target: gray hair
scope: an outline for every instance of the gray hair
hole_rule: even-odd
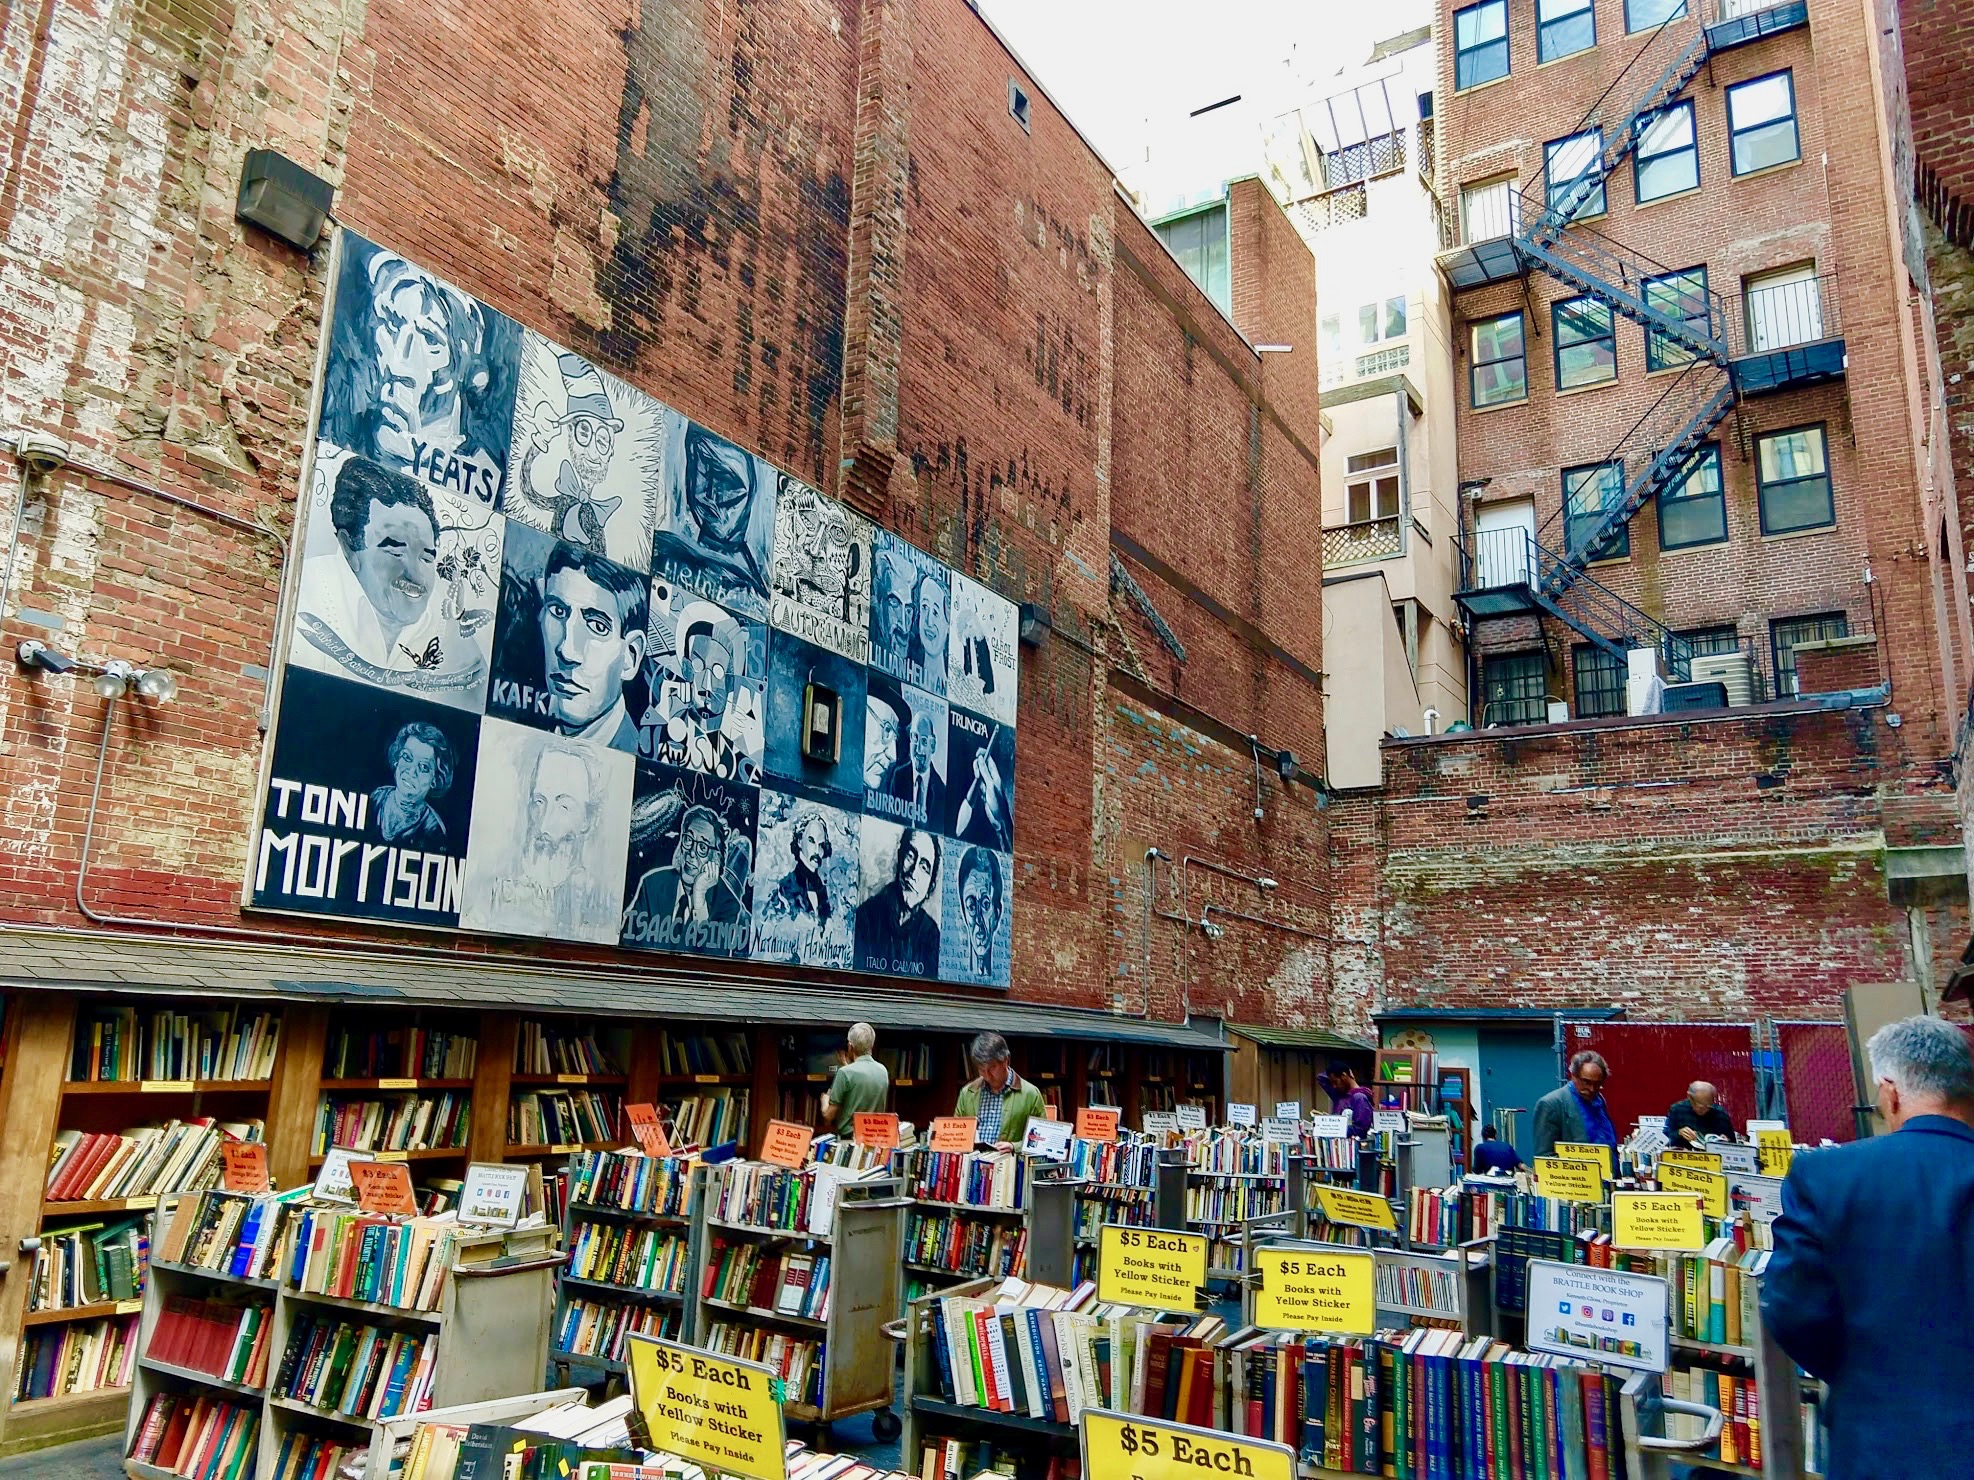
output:
[[[1589,1064],[1594,1064],[1604,1072],[1605,1078],[1609,1077],[1610,1072],[1608,1064],[1601,1054],[1593,1050],[1580,1050],[1568,1060],[1568,1073],[1573,1079],[1583,1067]]]
[[[969,1060],[978,1067],[1011,1059],[1011,1051],[1004,1037],[998,1033],[989,1031],[977,1034],[971,1041],[968,1052]]]
[[[851,1052],[859,1056],[869,1053],[874,1046],[876,1034],[874,1028],[866,1022],[857,1022],[848,1029],[845,1040]]]
[[[1916,1015],[1880,1028],[1869,1040],[1866,1047],[1874,1080],[1891,1081],[1904,1095],[1925,1099],[1936,1098],[1955,1104],[1974,1102],[1974,1052],[1961,1028],[1937,1017]]]

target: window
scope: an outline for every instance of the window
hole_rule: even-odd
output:
[[[1552,304],[1552,322],[1557,388],[1561,391],[1616,380],[1615,317],[1609,306],[1587,297],[1579,297]]]
[[[1231,285],[1229,269],[1226,207],[1221,203],[1160,224],[1155,228],[1182,267],[1208,297],[1226,311],[1231,310]]]
[[[1386,299],[1385,307],[1384,338],[1388,340],[1405,336],[1407,330],[1408,308],[1406,297],[1402,295]]]
[[[1549,211],[1571,219],[1583,219],[1604,214],[1607,208],[1605,188],[1602,182],[1602,133],[1600,127],[1544,144],[1546,203]],[[1592,188],[1581,184],[1585,179],[1596,182]]]
[[[1626,697],[1628,668],[1626,660],[1598,646],[1582,643],[1573,649],[1575,715],[1580,718],[1623,716],[1627,711]]]
[[[1332,314],[1322,317],[1320,327],[1320,353],[1325,357],[1333,359],[1341,355],[1342,344],[1341,339],[1340,316]]]
[[[1639,122],[1634,170],[1636,200],[1642,204],[1697,188],[1700,182],[1694,104],[1689,100],[1665,108]]]
[[[1680,481],[1662,490],[1658,496],[1658,513],[1661,548],[1667,551],[1725,541],[1727,534],[1719,445],[1708,442],[1689,459]]]
[[[1849,635],[1846,615],[1838,612],[1771,622],[1771,639],[1778,697],[1795,697],[1799,691],[1796,663],[1796,648],[1806,643],[1842,638]]]
[[[1692,656],[1697,657],[1738,652],[1742,644],[1738,630],[1733,625],[1684,630],[1673,634],[1688,645]]]
[[[1758,352],[1811,343],[1825,337],[1819,285],[1813,262],[1749,277],[1743,280],[1749,351]]]
[[[1756,464],[1762,530],[1767,535],[1834,524],[1834,510],[1824,426],[1816,425],[1759,436],[1756,443]]]
[[[1623,558],[1629,556],[1628,523],[1619,523],[1600,539],[1598,535],[1609,515],[1622,506],[1625,489],[1624,467],[1620,461],[1566,468],[1562,474],[1566,548],[1571,555],[1582,553],[1590,561]]]
[[[1681,18],[1686,14],[1686,0],[1625,0],[1626,30],[1632,33],[1656,27],[1670,20]]]
[[[1524,327],[1522,314],[1516,311],[1471,325],[1471,401],[1475,409],[1525,400],[1527,393]]]
[[[1738,176],[1801,158],[1791,73],[1787,70],[1729,87],[1726,91],[1732,170]]]
[[[1595,26],[1592,0],[1537,0],[1536,9],[1538,28],[1538,61],[1546,63],[1588,49],[1595,45]]]
[[[1507,76],[1510,69],[1507,30],[1507,0],[1484,0],[1454,12],[1455,46],[1455,90],[1472,87]]]
[[[1520,197],[1516,190],[1514,176],[1466,186],[1461,191],[1463,240],[1469,242],[1486,241],[1512,235],[1519,229]]]
[[[1347,461],[1347,515],[1349,523],[1356,524],[1398,517],[1400,510],[1400,487],[1396,447],[1350,456]]]
[[[1482,725],[1542,723],[1547,719],[1546,657],[1541,651],[1485,656],[1482,661],[1482,685],[1484,700],[1481,721]]]
[[[1646,305],[1665,316],[1682,319],[1699,333],[1711,336],[1712,326],[1706,267],[1702,265],[1657,277],[1646,277],[1641,284]],[[1657,331],[1648,329],[1646,335],[1646,366],[1649,372],[1690,364],[1695,357],[1693,352]]]
[[[1364,345],[1372,345],[1384,340],[1400,338],[1405,335],[1407,326],[1407,299],[1401,295],[1387,299],[1381,304],[1375,302],[1361,306],[1359,310],[1360,339]]]
[[[1031,104],[1027,93],[1012,77],[1008,83],[1008,105],[1010,113],[1025,131],[1031,130]]]

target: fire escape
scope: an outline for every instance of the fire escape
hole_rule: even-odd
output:
[[[1649,331],[1664,361],[1686,361],[1643,415],[1617,439],[1603,463],[1622,469],[1622,492],[1585,517],[1563,507],[1533,535],[1518,529],[1490,530],[1463,541],[1460,604],[1476,619],[1541,612],[1621,660],[1635,647],[1657,647],[1671,682],[1689,678],[1692,649],[1666,626],[1593,578],[1585,568],[1662,492],[1679,487],[1709,439],[1742,397],[1843,375],[1843,340],[1823,335],[1819,308],[1816,343],[1772,352],[1731,323],[1727,304],[1716,291],[1663,290],[1673,270],[1578,222],[1663,110],[1679,102],[1713,54],[1808,25],[1805,0],[1719,0],[1718,18],[1683,45],[1662,25],[1572,133],[1602,141],[1567,181],[1542,177],[1507,198],[1507,220],[1490,239],[1464,242],[1441,254],[1440,265],[1455,293],[1539,271]],[[1650,84],[1628,98],[1620,96],[1628,73],[1671,52]]]

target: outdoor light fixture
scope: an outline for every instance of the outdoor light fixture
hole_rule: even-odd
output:
[[[1278,881],[1271,877],[1263,875],[1258,877],[1254,881],[1259,889],[1265,892],[1275,890],[1278,886]]]
[[[1295,347],[1291,344],[1281,344],[1271,343],[1252,346],[1256,354],[1288,353],[1293,352]]]
[[[334,188],[330,183],[275,150],[253,148],[244,158],[235,218],[257,226],[290,245],[306,252],[319,240],[333,204]]]
[[[1285,782],[1293,779],[1297,773],[1299,765],[1298,758],[1292,750],[1284,749],[1277,752],[1275,762],[1278,773]]]
[[[76,674],[90,679],[92,688],[103,699],[113,701],[124,696],[133,688],[140,697],[155,703],[166,703],[175,698],[178,689],[175,675],[165,668],[141,668],[127,660],[113,659],[95,663],[66,655],[35,639],[21,641],[16,650],[17,661],[23,668],[58,675]]]
[[[49,648],[38,640],[29,639],[21,642],[17,650],[17,660],[22,666],[59,675],[73,671],[79,666],[76,660]]]
[[[1021,644],[1032,648],[1041,646],[1053,628],[1048,612],[1041,604],[1033,602],[1021,602],[1019,609],[1019,640]]]

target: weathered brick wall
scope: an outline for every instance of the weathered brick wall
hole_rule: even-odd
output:
[[[1795,651],[1799,693],[1809,695],[1873,688],[1883,683],[1883,671],[1876,637],[1864,637],[1801,645]]]

